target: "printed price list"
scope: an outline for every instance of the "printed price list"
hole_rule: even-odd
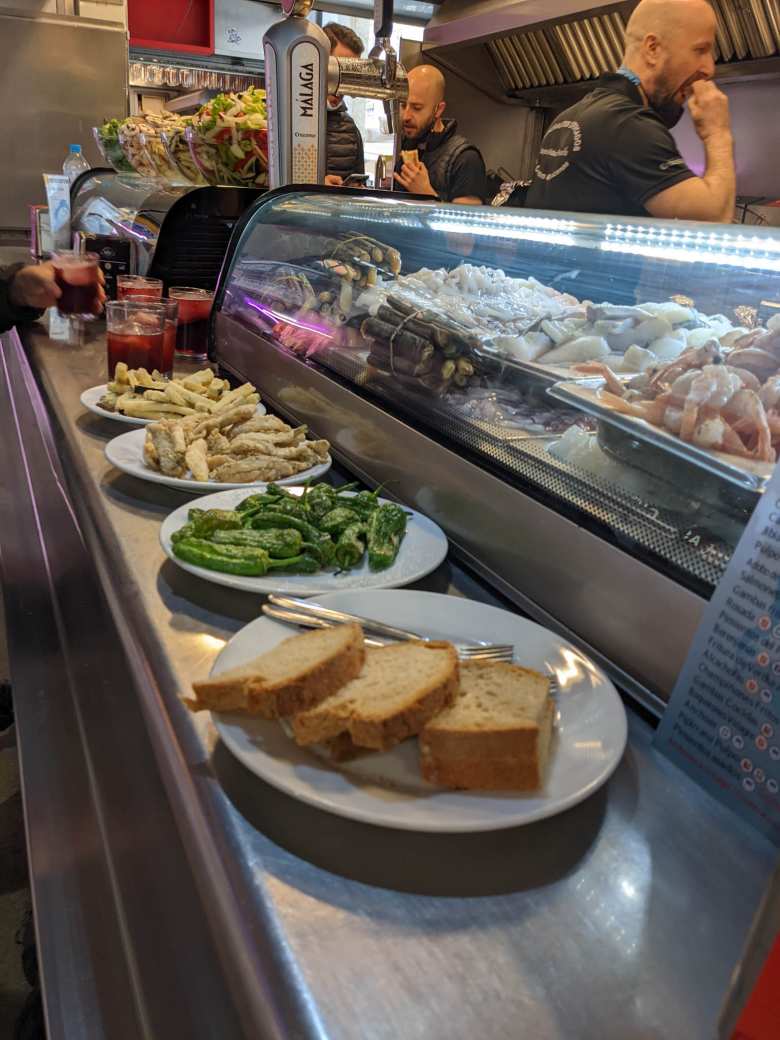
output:
[[[780,844],[780,468],[758,505],[707,609],[657,734],[656,744],[690,775]]]

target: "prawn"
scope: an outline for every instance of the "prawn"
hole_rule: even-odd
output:
[[[723,410],[724,419],[728,422],[735,433],[757,446],[747,454],[760,461],[775,463],[776,454],[772,444],[772,433],[764,406],[759,396],[755,391],[743,388],[737,391],[727,403]]]
[[[742,388],[742,382],[738,374],[724,365],[705,365],[690,383],[685,398],[680,435],[681,439],[693,442],[693,435],[700,420],[721,412],[727,403]]]

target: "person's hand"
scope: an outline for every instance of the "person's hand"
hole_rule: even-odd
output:
[[[409,163],[404,163],[400,172],[394,174],[395,180],[402,185],[407,192],[414,194],[436,196],[437,193],[431,184],[427,168],[421,161]]]
[[[699,80],[692,84],[692,92],[688,102],[688,108],[697,133],[701,140],[705,141],[708,137],[730,131],[731,126],[728,99],[724,93],[718,89],[712,81]]]
[[[342,176],[329,174],[325,175],[324,184],[331,187],[342,187],[344,183]]]
[[[43,310],[54,305],[62,295],[54,276],[54,266],[50,261],[36,265],[27,266],[19,270],[12,279],[9,293],[12,304],[18,307],[27,307]],[[105,281],[102,269],[98,266],[98,289],[92,311],[97,315],[102,313],[106,298],[104,287]]]
[[[55,281],[53,264],[48,262],[38,265],[22,267],[13,277],[10,286],[9,295],[12,304],[17,307],[27,307],[42,310],[54,305],[62,294]]]

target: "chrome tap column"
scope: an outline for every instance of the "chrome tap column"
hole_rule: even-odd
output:
[[[375,0],[376,43],[367,59],[331,58],[328,40],[323,31],[306,17],[313,6],[313,0],[281,0],[286,18],[270,28],[264,37],[265,73],[268,102],[269,141],[269,179],[271,188],[290,183],[322,183],[327,169],[326,106],[328,93],[376,99],[384,101],[389,126],[395,137],[394,152],[397,157],[400,125],[400,104],[408,95],[407,77],[390,43],[393,5],[392,0]]]

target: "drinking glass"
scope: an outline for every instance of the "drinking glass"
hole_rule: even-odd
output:
[[[117,300],[120,301],[138,296],[153,297],[159,300],[162,298],[163,286],[162,280],[155,278],[150,278],[134,275],[118,275],[117,280]]]
[[[173,287],[169,289],[169,298],[178,301],[178,321],[176,337],[176,355],[190,359],[201,360],[207,359],[209,321],[215,292],[192,287]]]
[[[165,374],[166,305],[148,300],[125,300],[106,303],[108,379],[113,380],[117,363],[124,362],[130,369],[145,367],[150,373],[155,369]],[[172,371],[172,362],[167,371]]]
[[[99,286],[99,256],[95,253],[82,253],[70,250],[54,252],[52,259],[56,284],[61,291],[61,296],[57,302],[58,311],[62,315],[92,319],[96,318]]]

